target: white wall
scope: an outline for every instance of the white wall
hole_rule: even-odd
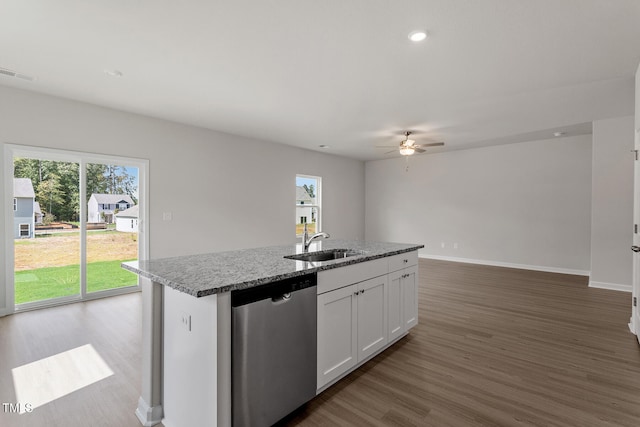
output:
[[[591,135],[586,135],[410,157],[409,171],[405,172],[404,158],[366,162],[366,239],[420,243],[425,244],[421,256],[461,259],[499,265],[514,265],[547,270],[587,274],[590,268],[591,222]]]
[[[635,76],[635,128],[640,131],[640,65],[639,63]]]
[[[591,243],[591,270],[590,285],[631,291],[632,273],[632,253],[629,249],[632,244],[633,206],[633,157],[632,152],[634,144],[634,116],[624,117],[597,121],[593,121],[592,210]]]
[[[152,258],[290,243],[295,241],[295,175],[301,174],[323,177],[323,228],[335,238],[360,239],[364,238],[364,162],[273,143],[250,139],[99,107],[92,105],[0,86],[0,142],[148,159],[150,163],[150,254]],[[0,273],[0,313],[5,305],[5,275]],[[173,213],[173,221],[163,221],[163,211]],[[4,244],[0,250],[0,265],[5,267]],[[0,224],[4,224],[5,209],[0,211]],[[3,225],[1,238],[5,240]]]

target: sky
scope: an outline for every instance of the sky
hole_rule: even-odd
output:
[[[313,184],[315,189],[316,187],[317,189],[316,180],[317,179],[305,178],[301,177],[297,176],[296,179],[296,186],[302,186],[306,184],[307,186],[311,186],[309,185]]]

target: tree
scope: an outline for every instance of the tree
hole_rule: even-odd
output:
[[[138,190],[135,184],[135,177],[129,173],[125,167],[116,165],[92,164],[86,164],[86,178],[87,200],[80,202],[79,173],[79,164],[75,163],[26,158],[14,158],[14,177],[31,179],[36,195],[36,199],[44,210],[62,221],[68,221],[79,220],[80,203],[86,204],[92,193],[129,194],[137,205],[137,200],[134,196]]]
[[[18,178],[30,178],[35,189],[40,182],[42,174],[42,161],[36,159],[20,158],[14,158],[14,176]]]
[[[87,164],[86,171],[86,177],[87,189],[86,193],[88,198],[93,194],[103,194],[107,192],[107,184],[106,180],[105,175],[107,171],[107,166],[102,164]]]
[[[315,198],[314,189],[314,185],[312,184],[311,183],[308,187],[307,184],[304,184],[303,186],[311,198]]]
[[[45,210],[50,213],[55,212],[64,201],[62,186],[59,181],[60,177],[52,173],[48,178],[39,183],[36,192],[36,197],[42,206],[44,201]]]
[[[71,221],[79,219],[80,207],[79,171],[79,163],[57,162],[57,173],[63,193],[63,201],[53,213],[61,220]]]
[[[134,195],[136,191],[135,178],[127,172],[126,166],[106,165],[104,174],[106,185],[106,192],[110,194],[126,194],[131,196],[135,204],[137,204],[137,200]]]

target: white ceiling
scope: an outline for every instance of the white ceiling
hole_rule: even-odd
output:
[[[406,129],[417,131],[416,141],[445,140],[446,150],[551,137],[553,131],[566,130],[568,134],[589,133],[591,120],[633,114],[633,77],[640,60],[640,1],[636,0],[252,0],[54,0],[0,0],[0,67],[37,77],[34,83],[0,75],[0,84],[64,97],[250,137],[319,150],[322,143],[330,146],[326,152],[362,159],[382,158],[384,151],[373,146],[395,144]],[[408,33],[419,28],[427,29],[431,37],[419,44],[408,41]],[[103,70],[120,70],[123,77],[111,77]]]

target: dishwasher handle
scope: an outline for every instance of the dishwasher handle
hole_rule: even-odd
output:
[[[279,296],[275,296],[271,298],[272,301],[274,305],[278,305],[283,304],[287,302],[292,298],[292,293],[291,295],[290,291]]]

